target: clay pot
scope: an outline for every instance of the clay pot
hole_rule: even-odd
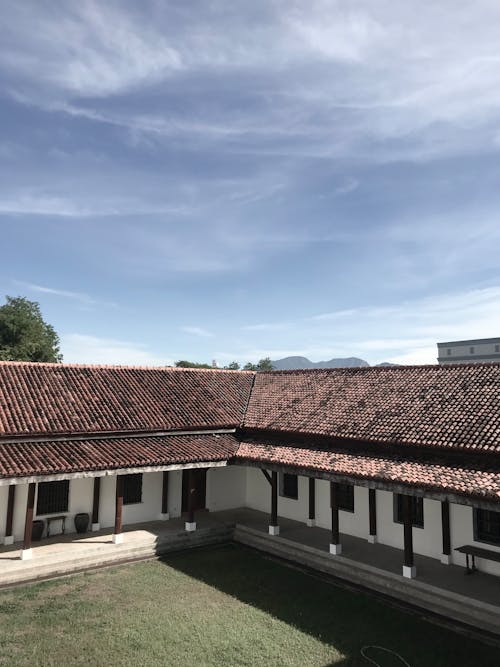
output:
[[[74,518],[75,528],[77,533],[86,533],[88,529],[89,521],[89,513],[77,513]]]
[[[34,520],[32,526],[32,540],[35,541],[40,541],[42,538],[43,533],[45,525],[45,522],[42,520]]]

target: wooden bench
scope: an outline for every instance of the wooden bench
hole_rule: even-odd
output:
[[[51,522],[56,521],[61,521],[62,523],[62,532],[64,535],[65,531],[65,527],[66,515],[60,515],[56,516],[46,517],[45,519],[47,523],[47,537],[50,537],[50,528]]]
[[[466,555],[466,574],[471,574],[478,569],[475,564],[475,558],[477,557],[483,559],[500,562],[500,552],[493,551],[472,545],[465,545],[455,549],[457,551]],[[472,564],[470,564],[469,559],[471,556]]]

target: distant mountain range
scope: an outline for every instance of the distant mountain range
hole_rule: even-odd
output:
[[[328,361],[311,362],[309,359],[299,356],[292,356],[277,360],[272,360],[272,365],[275,370],[293,370],[302,369],[325,368],[341,368],[364,367],[371,366],[368,362],[360,358],[355,357],[341,358],[335,358]],[[391,366],[395,365],[388,362],[383,362],[377,366]]]

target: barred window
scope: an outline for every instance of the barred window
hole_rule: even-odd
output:
[[[351,512],[354,512],[354,486],[349,484],[338,484],[337,488],[338,506],[340,510]]]
[[[123,475],[123,505],[142,503],[142,473]]]
[[[410,508],[412,523],[414,527],[424,528],[423,498],[411,496],[410,499]],[[403,523],[403,500],[404,496],[401,494],[396,494],[394,497],[394,522],[399,523]]]
[[[488,510],[476,509],[474,511],[474,540],[484,542],[495,545],[500,545],[500,512]]]
[[[61,480],[63,481],[43,482],[38,484],[37,515],[45,515],[59,513],[68,511],[69,489],[69,480]]]
[[[280,496],[291,499],[298,500],[298,476],[294,474],[286,473],[281,473],[280,478]]]

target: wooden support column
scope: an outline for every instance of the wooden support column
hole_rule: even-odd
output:
[[[311,527],[315,526],[315,478],[309,477],[309,513],[307,522],[307,526]]]
[[[412,501],[411,497],[407,495],[402,495],[404,540],[404,555],[403,576],[407,578],[414,578],[416,575],[416,568],[414,564],[413,541],[413,532]]]
[[[340,542],[339,521],[338,489],[338,484],[334,482],[330,482],[330,495],[331,517],[331,530],[332,534],[330,546],[330,553],[333,555],[340,555],[342,551],[342,546]]]
[[[115,512],[115,520],[114,533],[112,537],[113,543],[118,544],[123,543],[122,523],[123,501],[123,475],[117,475],[116,480]]]
[[[163,471],[162,482],[162,491],[161,512],[159,516],[159,520],[168,520],[169,518],[168,500],[169,482],[169,471]]]
[[[271,475],[271,513],[269,529],[269,534],[274,536],[279,535],[278,514],[278,473],[274,470]]]
[[[371,543],[375,543],[377,540],[377,525],[376,502],[376,489],[369,489],[369,534],[368,541]]]
[[[13,528],[13,517],[14,513],[15,497],[16,485],[10,484],[8,491],[8,498],[6,520],[6,524],[4,542],[5,545],[12,545],[14,541]]]
[[[193,470],[191,468],[188,473],[188,515],[187,520],[185,523],[185,530],[190,532],[196,530],[195,511],[196,489],[196,484]]]
[[[441,502],[442,531],[442,548],[441,563],[448,565],[451,561],[451,540],[450,525],[449,502],[445,500]]]
[[[23,546],[21,553],[21,559],[26,560],[32,558],[32,551],[31,547],[32,539],[32,533],[34,509],[34,505],[36,484],[31,482],[28,486],[28,492],[26,508],[25,526]]]
[[[101,477],[95,477],[93,481],[93,495],[92,518],[92,531],[100,531],[99,515],[100,495],[100,491]]]

